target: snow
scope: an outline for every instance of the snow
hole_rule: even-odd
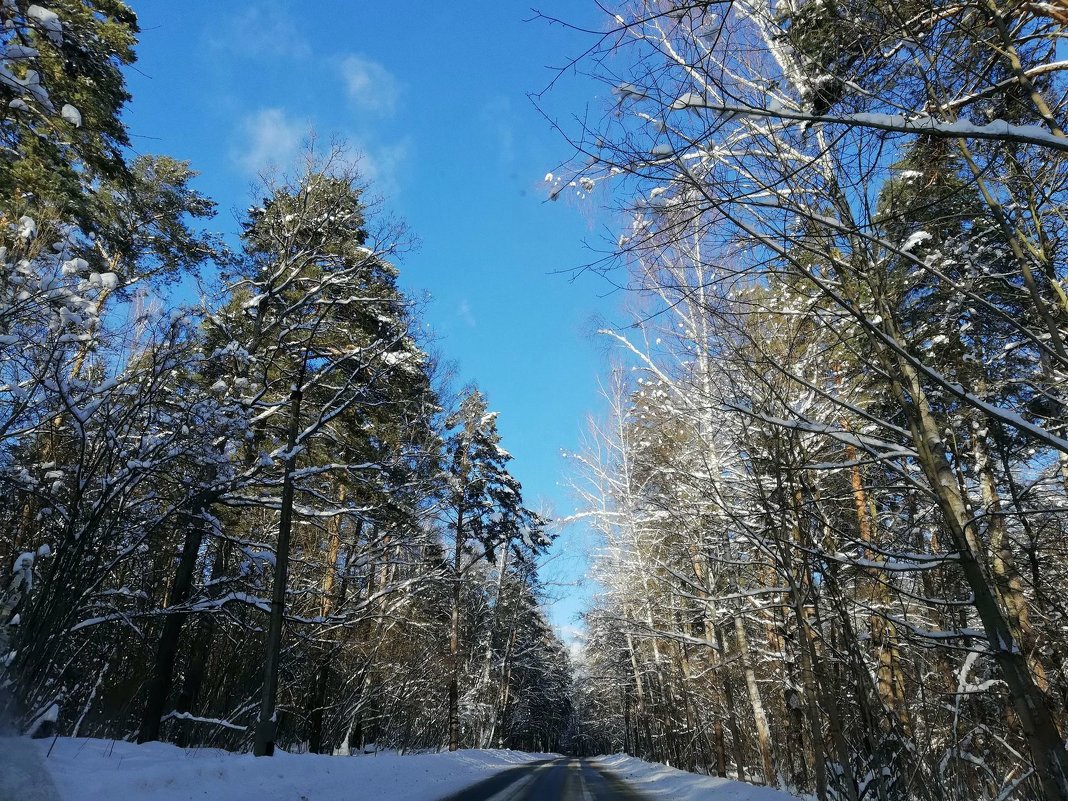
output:
[[[235,730],[243,731],[247,730],[247,727],[234,724],[228,721],[217,718],[211,718],[195,716],[188,712],[179,712],[173,711],[162,718],[162,720],[177,719],[209,724]]]
[[[85,259],[79,258],[73,258],[62,263],[61,270],[64,275],[72,275],[84,272],[88,269],[88,263]]]
[[[35,58],[40,54],[37,50],[31,47],[24,45],[8,43],[0,54],[0,58],[11,60],[26,60]]]
[[[27,570],[32,568],[35,558],[35,552],[23,552],[15,559],[12,571],[12,574]]]
[[[901,246],[900,250],[904,253],[908,253],[916,247],[926,241],[931,239],[931,234],[923,230],[912,233]]]
[[[35,70],[27,70],[24,76],[20,77],[11,72],[4,61],[0,61],[0,85],[6,85],[20,94],[26,93],[32,96],[37,103],[50,112],[54,112],[54,107],[49,98],[47,90],[41,85],[39,73]],[[27,108],[24,104],[21,108]]]
[[[1002,119],[996,119],[984,124],[976,124],[964,119],[948,122],[924,115],[908,116],[896,114],[868,113],[847,114],[835,120],[844,123],[886,129],[913,132],[927,132],[967,138],[995,139],[1010,138],[1057,149],[1068,150],[1068,139],[1039,126],[1014,124]]]
[[[24,240],[29,240],[36,236],[37,226],[35,220],[27,216],[21,216],[18,222],[17,236]]]
[[[862,112],[837,116],[815,115],[785,110],[761,109],[755,106],[726,104],[694,93],[685,93],[671,104],[671,110],[703,109],[723,115],[744,115],[771,116],[786,120],[795,120],[808,123],[814,121],[851,126],[866,127],[904,133],[924,133],[941,137],[998,140],[1008,139],[1064,151],[1068,151],[1068,138],[1035,124],[1015,124],[999,118],[983,124],[976,124],[964,119],[945,121],[924,114],[897,114]],[[636,89],[631,84],[622,84],[615,90],[619,95],[645,97],[646,93]]]
[[[797,801],[797,797],[769,787],[753,785],[723,778],[694,774],[623,755],[596,757],[594,763],[628,782],[634,789],[652,801],[659,799],[675,801]]]
[[[671,110],[682,110],[690,108],[700,108],[708,105],[708,101],[700,95],[692,92],[685,93],[672,103]]]
[[[82,116],[78,109],[69,104],[64,104],[61,109],[61,117],[66,120],[76,127],[81,127],[82,123]]]
[[[62,801],[49,777],[43,767],[37,744],[41,742],[22,737],[0,737],[0,799],[19,799],[19,801]]]
[[[643,90],[630,83],[623,83],[614,88],[613,92],[624,98],[632,97],[637,98],[642,98],[646,97],[646,92]]]
[[[387,752],[349,757],[276,752],[276,756],[260,758],[208,748],[184,749],[158,742],[140,745],[114,740],[66,738],[35,740],[0,737],[0,798],[31,798],[52,801],[188,801],[210,799],[233,801],[295,801],[303,797],[313,801],[348,801],[365,796],[380,801],[429,801],[455,792],[503,770],[550,756],[502,750],[470,751],[406,755]],[[18,759],[18,766],[4,764],[9,759]]]
[[[54,44],[62,44],[63,40],[62,32],[63,28],[62,22],[54,11],[42,7],[38,5],[32,5],[27,8],[26,15],[37,22],[41,28],[45,30],[48,37]]]
[[[449,795],[501,771],[555,756],[502,750],[474,750],[406,755],[389,752],[348,757],[277,752],[274,757],[261,758],[209,748],[185,749],[159,742],[140,745],[122,741],[63,737],[34,740],[22,737],[0,737],[0,797],[45,801],[148,801],[190,801],[216,797],[234,801],[351,801],[357,787],[378,801],[427,801]],[[775,789],[719,778],[693,774],[626,756],[595,757],[593,763],[628,782],[651,801],[796,801],[796,797]]]
[[[54,724],[58,721],[60,709],[58,703],[53,702],[33,721],[27,732],[30,737],[46,724],[50,723]]]

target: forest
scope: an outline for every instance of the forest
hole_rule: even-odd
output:
[[[364,183],[340,150],[310,151],[294,177],[265,182],[245,213],[237,248],[204,231],[215,205],[193,188],[191,166],[163,155],[128,156],[123,69],[134,57],[137,18],[122,2],[71,0],[45,7],[4,2],[2,221],[0,328],[0,560],[5,566],[0,622],[4,711],[28,735],[63,734],[271,751],[277,746],[327,753],[378,743],[401,749],[493,745],[547,751],[557,746],[568,710],[568,657],[540,609],[536,557],[551,542],[547,523],[525,505],[485,397],[473,386],[453,392],[418,325],[420,309],[397,288],[398,266],[410,234],[366,197]],[[211,271],[219,290],[192,303],[177,304],[175,286],[198,270]]]
[[[737,0],[723,3],[644,2],[622,9],[576,66],[597,76],[614,95],[612,112],[563,129],[578,153],[571,174],[549,178],[553,192],[603,197],[627,212],[612,254],[590,266],[637,293],[631,322],[602,332],[619,346],[618,370],[604,383],[608,412],[591,423],[587,447],[573,457],[576,490],[604,542],[593,566],[604,589],[586,616],[588,642],[575,676],[581,735],[592,752],[621,748],[653,759],[813,793],[819,800],[1068,798],[1066,631],[1068,452],[1064,398],[1068,361],[1068,297],[1065,293],[1066,113],[1064,39],[1068,10],[1062,3],[845,0]]]
[[[311,145],[291,174],[264,177],[232,243],[212,232],[215,203],[196,189],[194,166],[165,155],[133,155],[122,115],[139,23],[121,0],[2,0],[0,117],[0,706],[18,732],[273,752],[497,748],[590,755],[619,753],[829,801],[1068,801],[1068,154],[1067,7],[1062,0],[635,0],[604,6],[596,29],[544,15],[531,21],[580,34],[588,47],[558,67],[551,84],[590,79],[603,91],[566,119],[544,113],[564,160],[545,177],[543,198],[599,211],[609,236],[583,271],[625,290],[625,307],[596,334],[609,344],[601,409],[591,410],[584,444],[561,465],[578,507],[555,520],[532,509],[510,467],[489,399],[474,385],[459,387],[420,322],[424,309],[397,284],[413,234],[384,207],[340,146]],[[547,618],[540,568],[562,528],[589,528],[591,595],[580,641],[569,648]]]

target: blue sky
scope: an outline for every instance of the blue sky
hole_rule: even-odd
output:
[[[402,282],[413,296],[431,295],[425,317],[438,338],[437,349],[459,365],[459,383],[476,380],[500,414],[500,429],[529,502],[567,515],[574,504],[565,488],[562,449],[576,449],[587,412],[598,410],[597,376],[604,371],[605,345],[592,335],[595,317],[611,317],[620,300],[602,278],[559,274],[595,258],[584,242],[602,248],[606,220],[583,201],[547,203],[544,177],[572,153],[526,97],[552,80],[550,65],[560,65],[590,44],[579,35],[537,19],[529,6],[505,0],[456,3],[359,3],[337,0],[310,3],[156,0],[134,4],[142,29],[138,63],[127,75],[133,99],[125,115],[134,149],[188,159],[201,174],[197,187],[220,203],[216,230],[234,232],[239,209],[247,208],[257,172],[271,163],[283,167],[294,162],[310,129],[324,141],[339,135],[363,155],[361,167],[393,212],[405,219],[422,244],[401,262]],[[604,107],[600,86],[574,77],[548,95],[547,109],[562,120]],[[551,582],[580,582],[584,566],[582,533],[565,534],[543,576]],[[546,15],[597,27],[595,5],[556,0],[538,5]],[[563,598],[549,609],[553,621],[565,631],[581,606],[584,588],[553,588]]]

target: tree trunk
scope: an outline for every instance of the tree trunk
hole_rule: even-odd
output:
[[[637,756],[648,756],[655,759],[655,755],[651,754],[652,748],[652,737],[648,733],[648,727],[646,699],[646,693],[642,680],[632,636],[628,629],[625,634],[626,644],[632,671],[635,690],[636,703],[635,716],[635,750]],[[642,753],[640,749],[639,727],[645,727],[647,732],[646,740],[649,751]],[[628,614],[624,607],[624,615]]]
[[[719,668],[724,700],[728,717],[728,726],[731,732],[734,759],[736,767],[736,778],[740,781],[746,781],[744,753],[742,746],[741,732],[737,717],[733,685],[727,673],[727,668],[725,663],[727,651],[725,641],[720,627],[715,625],[715,633],[719,650]]]
[[[838,699],[834,696],[833,688],[839,686],[841,682],[834,682],[828,674],[824,663],[815,647],[815,638],[806,625],[805,629],[808,649],[814,677],[818,686],[823,707],[827,714],[829,733],[842,774],[841,781],[844,785],[845,797],[850,801],[858,801],[860,796],[857,779],[854,772],[849,745],[846,739],[838,706]],[[814,608],[816,630],[822,629],[818,604]]]
[[[329,653],[324,653],[317,668],[310,701],[308,749],[310,753],[324,753],[323,744],[324,710],[326,701],[329,678]]]
[[[160,728],[173,680],[174,664],[177,656],[182,628],[187,616],[185,612],[170,612],[165,617],[148,686],[147,694],[137,741],[142,743],[159,739]],[[177,607],[188,600],[192,586],[199,554],[205,535],[205,525],[201,516],[205,508],[200,506],[186,516],[187,529],[185,541],[167,601],[168,607]]]
[[[314,683],[312,688],[310,704],[308,747],[310,753],[324,753],[324,740],[323,733],[325,708],[331,676],[330,662],[337,647],[327,644],[334,641],[334,637],[327,633],[328,643],[321,645],[316,649],[319,653]],[[337,563],[341,541],[341,518],[337,517],[329,526],[329,536],[325,566],[321,583],[320,615],[324,620],[333,612],[333,593],[337,570]],[[338,505],[343,506],[347,498],[346,488],[341,484],[338,488]],[[373,588],[369,588],[369,595],[373,595]]]
[[[990,560],[994,581],[994,588],[1001,603],[1007,614],[1008,622],[1026,658],[1039,688],[1044,692],[1048,690],[1048,681],[1045,670],[1036,653],[1036,636],[1030,618],[1029,603],[1024,591],[1023,581],[1011,549],[1007,527],[989,453],[982,437],[976,433],[973,442],[973,451],[987,520]]]
[[[181,692],[176,703],[176,710],[180,712],[191,712],[197,707],[206,674],[208,661],[211,651],[211,644],[215,631],[215,617],[211,614],[205,614],[197,627]],[[216,552],[212,564],[211,574],[213,578],[223,574],[230,550],[229,543],[221,542],[216,545]],[[192,740],[194,721],[181,721],[175,741],[179,747],[187,747]],[[210,587],[208,591],[209,598],[216,596]]]
[[[460,735],[459,712],[459,649],[460,631],[461,565],[463,534],[463,509],[458,510],[455,537],[453,568],[452,598],[450,633],[449,668],[450,669],[448,723],[449,751],[456,751],[459,747]]]
[[[734,629],[747,686],[748,694],[754,718],[765,784],[772,785],[778,782],[770,731],[754,669],[750,659],[748,641],[741,613],[734,615]]]
[[[479,683],[482,692],[487,691],[492,677],[493,647],[493,636],[500,621],[500,610],[508,559],[509,545],[506,539],[501,549],[501,553],[494,606],[483,656],[482,676]],[[479,748],[488,748],[492,746],[500,700],[504,689],[499,684],[492,696],[493,701],[488,720],[483,721],[484,725],[479,738]],[[504,676],[504,668],[502,664],[502,683]],[[509,645],[511,640],[511,630],[508,639]],[[512,631],[514,629],[514,617]]]
[[[893,389],[897,401],[906,414],[920,463],[937,502],[958,555],[962,572],[973,594],[975,608],[985,629],[989,649],[1006,683],[1035,767],[1046,801],[1068,801],[1068,754],[1045,695],[1036,684],[992,587],[977,557],[981,554],[973,517],[958,489],[953,470],[948,461],[938,425],[931,411],[918,375],[906,359],[898,357],[896,361],[902,379],[893,379]]]
[[[489,736],[490,747],[493,747],[494,738],[498,737],[502,719],[510,700],[511,668],[512,670],[511,659],[517,635],[517,629],[513,627],[509,637],[502,665],[502,674],[499,692],[497,697],[498,699],[493,712],[492,723]],[[496,747],[503,748],[503,739]]]
[[[726,756],[725,743],[722,718],[717,715],[713,722],[713,740],[715,752],[716,775],[720,777],[726,777],[727,773],[726,768]]]
[[[256,727],[253,753],[257,756],[273,756],[277,734],[276,699],[289,558],[289,546],[292,528],[294,489],[293,471],[295,466],[302,394],[298,384],[292,389],[289,428],[283,482],[275,571],[265,658],[264,677],[259,719]]]
[[[896,627],[885,616],[883,609],[891,603],[890,591],[887,583],[891,580],[884,570],[877,567],[866,572],[871,581],[871,603],[878,609],[869,618],[869,632],[871,641],[875,648],[877,664],[876,679],[879,697],[885,709],[895,716],[897,721],[906,732],[910,728]],[[846,460],[851,466],[851,486],[860,542],[873,545],[872,515],[869,514],[869,504],[858,459],[858,453],[855,445],[847,444],[845,448]],[[877,551],[872,551],[872,556],[876,562],[883,558]],[[850,431],[849,425],[843,422],[843,427]]]

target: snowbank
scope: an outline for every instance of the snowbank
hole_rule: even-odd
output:
[[[650,799],[670,799],[674,801],[798,801],[797,797],[775,789],[721,778],[694,774],[622,755],[595,757],[593,763],[623,779],[636,790],[644,794]]]
[[[0,738],[0,800],[36,798],[45,801],[198,801],[221,799],[228,801],[347,801],[372,797],[377,801],[432,801],[501,771],[547,756],[497,750],[399,756],[393,753],[348,757],[278,753],[270,759],[212,749],[183,749],[164,743],[137,744],[93,739],[59,738],[52,747],[52,739]],[[17,753],[18,776],[7,759]]]

